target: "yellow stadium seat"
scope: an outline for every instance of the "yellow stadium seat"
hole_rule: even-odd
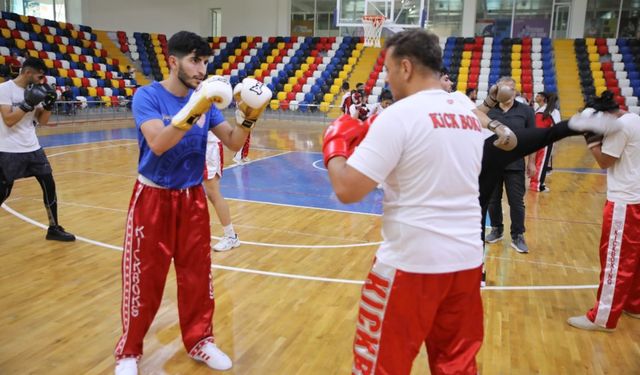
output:
[[[604,78],[604,73],[600,70],[596,71],[592,71],[592,76],[594,80],[600,78]]]
[[[353,66],[349,64],[345,64],[344,68],[343,66],[343,71],[348,73],[352,72],[353,68]]]
[[[243,50],[238,48],[239,49],[235,49],[234,51],[234,55],[236,56],[240,56],[242,54]]]
[[[125,92],[126,96],[132,96],[133,94],[133,89],[128,87],[126,89],[125,87]],[[94,94],[93,96],[95,96]]]
[[[236,56],[229,56],[228,61],[230,63],[234,63],[236,60]]]
[[[349,57],[347,63],[351,65],[355,65],[357,62],[357,58],[353,57]]]
[[[73,54],[69,54],[70,57],[73,62],[79,62],[79,55]]]
[[[260,69],[264,71],[268,69],[268,65],[267,63],[263,63],[260,65]]]
[[[511,60],[514,61],[520,61],[521,59],[521,53],[512,52],[511,55]]]
[[[216,69],[215,74],[218,75],[223,75],[224,71],[223,73],[223,69]]]
[[[590,65],[591,70],[593,71],[597,71],[601,70],[601,63],[599,62],[591,62]]]
[[[255,78],[259,78],[262,77],[263,71],[260,69],[256,69],[254,72],[254,76]]]
[[[27,16],[25,15],[19,15],[20,20],[23,24],[24,23],[28,24],[29,22],[29,20]],[[61,24],[64,24],[62,21]],[[64,28],[64,26],[61,27]]]
[[[88,62],[85,62],[83,63],[85,70],[89,71],[93,71],[94,70],[93,68],[93,64]]]
[[[278,56],[280,52],[279,53],[279,49],[273,49],[271,53],[272,58],[274,56]],[[273,62],[273,61],[274,60],[270,61]]]
[[[215,43],[219,43],[220,39],[220,37],[216,37],[218,36],[214,37],[213,38],[213,42]]]
[[[604,78],[594,78],[594,86],[606,86],[606,82]]]
[[[154,48],[154,52],[157,54],[162,53],[162,48],[159,46],[155,47]]]
[[[330,104],[328,102],[324,101],[320,103],[320,107],[319,108],[321,112],[328,112],[330,108]]]
[[[2,37],[6,39],[10,39],[11,37],[11,31],[8,29],[3,29],[5,28],[1,29]],[[53,36],[51,36],[51,40],[53,41]],[[48,36],[50,36],[49,34]],[[50,43],[52,43],[51,41]]]
[[[338,77],[344,79],[342,80],[347,79],[348,75],[348,73],[347,72],[343,70],[338,73]]]
[[[458,75],[460,76],[462,75],[467,76],[469,73],[469,67],[466,67],[462,66],[459,68]]]
[[[284,85],[284,92],[287,93],[292,92],[293,86],[291,83],[288,83]]]
[[[515,86],[515,87],[517,91],[522,92],[522,88],[521,83],[517,82]]]
[[[334,95],[338,94],[340,91],[341,87],[335,84],[330,87],[330,93]]]
[[[72,77],[71,79],[73,83],[73,86],[78,87],[82,87],[82,82],[81,78],[76,77]]]
[[[101,70],[97,70],[96,73],[97,74],[99,78],[104,79],[106,78],[106,72]]]
[[[24,40],[20,39],[14,39],[17,48],[23,50],[26,48],[26,42]]]
[[[304,72],[308,71],[310,67],[309,64],[303,63],[305,64],[301,64],[300,69]]]
[[[6,61],[5,56],[1,56],[0,54],[0,64],[5,64]]]
[[[296,72],[295,70],[294,77],[292,77],[292,78],[296,77],[295,78],[296,83],[299,77],[300,78],[304,76],[304,72],[301,70],[297,70]]]
[[[82,47],[85,48],[89,48],[91,45],[91,41],[89,40],[83,40],[85,39],[81,40]]]
[[[160,70],[163,75],[168,75],[169,73],[169,68],[165,66],[166,67],[161,67]]]
[[[226,70],[230,68],[230,63],[228,62],[224,62],[222,65],[222,69],[225,70]]]
[[[48,59],[43,59],[44,62],[46,67],[50,69],[54,67],[53,62],[52,60]]]
[[[282,91],[280,92],[278,92],[276,97],[277,97],[278,100],[281,101],[285,100],[287,95],[286,96],[286,92]]]
[[[588,46],[595,46],[595,38],[585,38],[585,44]]]
[[[295,85],[300,77],[298,77],[292,76],[294,77],[289,77],[288,82],[291,86]],[[293,90],[288,90],[291,91]]]
[[[511,73],[511,77],[517,82],[520,82],[521,80],[522,70],[519,68],[513,68]]]
[[[158,63],[160,67],[166,67],[168,66],[167,62],[164,58],[160,59],[159,57]]]
[[[118,80],[114,79],[109,80],[111,81],[111,82],[112,87],[116,87],[115,88],[119,87],[119,83]]]
[[[274,99],[270,101],[270,108],[273,110],[278,110],[279,108],[279,100],[275,99]]]
[[[246,42],[241,42],[240,47],[242,50],[246,50],[248,47],[248,43]]]
[[[457,83],[457,91],[466,92],[467,84],[467,82],[463,82],[459,81]]]
[[[113,65],[113,61],[112,58],[108,57],[106,58],[105,59],[105,64],[109,65]]]
[[[102,95],[101,100],[104,104],[107,107],[111,107],[111,98],[108,96],[103,96]]]
[[[465,59],[461,60],[461,67],[468,67],[466,68],[470,67],[470,60],[468,59]]]
[[[251,43],[254,39],[254,37],[252,36],[247,36],[246,39],[248,43]]]
[[[160,46],[160,43],[158,39],[156,38],[157,39],[152,39],[152,44],[155,48],[156,47]]]
[[[47,43],[51,44],[55,43],[53,42],[55,41],[53,36],[48,34],[45,34],[45,39]]]
[[[74,30],[70,30],[70,34],[72,39],[78,39],[78,30],[77,32],[74,28]]]
[[[308,56],[310,57],[307,57],[305,61],[306,61],[307,65],[308,63],[309,65],[314,63],[315,62],[315,58],[312,56]]]
[[[40,34],[42,29],[41,30],[41,26],[38,24],[32,24],[33,30],[35,33]]]
[[[607,90],[607,87],[605,86],[595,86],[596,96],[600,96],[603,92]]]
[[[590,62],[598,62],[600,61],[600,57],[599,54],[595,53],[590,53],[588,56],[589,63]]]
[[[361,51],[359,50],[355,50],[353,51],[351,56],[357,58],[359,58],[361,55]]]
[[[338,77],[339,78],[334,79],[333,84],[334,85],[338,85],[336,86],[341,87],[344,81],[343,79]]]
[[[463,51],[462,55],[462,59],[470,60],[472,56],[472,51]]]
[[[266,61],[267,64],[270,64],[274,62],[274,56],[270,55],[272,56],[267,56]]]
[[[598,53],[597,46],[593,45],[589,45],[588,47],[587,45],[587,53],[590,54]]]
[[[459,74],[458,77],[457,82],[460,83],[468,83],[468,75],[464,74]]]
[[[58,68],[58,75],[63,78],[67,78],[68,77],[68,73],[66,69],[60,68]]]
[[[511,68],[514,69],[520,69],[522,64],[520,60],[512,60],[511,63]],[[513,73],[512,74],[513,76]]]
[[[38,51],[33,50],[29,50],[28,53],[30,57],[38,58],[39,56]]]
[[[514,44],[513,46],[512,44],[512,52],[519,53],[521,53],[522,49],[522,45],[518,44]]]
[[[355,49],[359,51],[363,50],[364,46],[364,44],[362,43],[357,43],[355,47]]]
[[[280,50],[284,48],[285,47],[285,43],[283,42],[279,42],[277,45],[277,49]]]
[[[87,91],[88,95],[93,97],[97,96],[97,89],[94,87],[87,87]]]
[[[330,93],[326,93],[325,95],[324,93],[323,100],[325,102],[332,102],[334,97],[334,95]]]

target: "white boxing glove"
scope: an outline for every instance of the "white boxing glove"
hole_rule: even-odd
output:
[[[236,117],[237,124],[248,130],[252,129],[255,123],[268,104],[272,97],[272,91],[264,84],[252,78],[246,78],[234,88],[234,98],[237,104]]]
[[[232,90],[230,84],[224,77],[218,76],[212,76],[202,82],[193,92],[187,103],[172,119],[171,124],[175,127],[182,130],[189,130],[195,122],[199,119],[201,115],[207,112],[213,103],[218,109],[224,109],[230,104],[232,97]]]

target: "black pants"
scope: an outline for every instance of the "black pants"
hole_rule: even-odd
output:
[[[498,148],[493,145],[493,141],[497,138],[495,135],[486,139],[484,145],[481,172],[479,178],[479,199],[482,212],[482,237],[484,241],[484,225],[490,199],[492,194],[496,187],[500,182],[506,166],[511,163],[544,147],[569,136],[580,135],[581,133],[572,130],[568,128],[568,121],[561,121],[554,126],[549,128],[539,128],[517,129],[513,130],[517,137],[518,141],[518,145],[512,151],[505,151]]]
[[[525,216],[524,195],[526,191],[525,184],[525,174],[524,170],[505,170],[493,192],[488,205],[488,211],[492,226],[502,230],[503,228],[503,217],[502,206],[503,184],[505,188],[510,209],[511,225],[510,233],[512,238],[516,235],[521,234],[525,232],[524,220]]]

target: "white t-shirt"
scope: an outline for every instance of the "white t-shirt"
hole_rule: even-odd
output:
[[[383,216],[382,233],[384,240],[377,253],[377,261],[407,272],[420,273],[446,273],[478,267],[482,262],[482,243],[480,238],[481,214],[478,197],[478,178],[480,173],[484,139],[482,135],[480,122],[474,114],[442,90],[429,90],[420,92],[396,102],[379,115],[366,137],[346,163],[378,183],[384,182]]]
[[[34,119],[35,111],[31,111],[25,115],[19,122],[11,127],[7,126],[0,115],[0,152],[23,153],[35,151],[41,148],[38,141],[33,123]],[[16,108],[24,99],[24,89],[16,85],[13,80],[11,80],[0,84],[0,105],[14,106],[13,110],[17,110]]]
[[[636,204],[640,203],[640,116],[632,113],[628,113],[618,118],[623,124],[623,129],[604,138],[601,152],[619,159],[611,167],[607,169],[607,199],[613,202],[632,204]]]

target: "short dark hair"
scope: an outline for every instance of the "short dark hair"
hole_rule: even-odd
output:
[[[180,31],[171,36],[168,42],[168,53],[179,58],[186,56],[193,52],[195,52],[196,57],[211,56],[212,52],[211,48],[206,40],[193,32],[184,31]]]
[[[37,71],[44,73],[48,70],[45,64],[41,59],[33,57],[29,57],[24,60],[24,61],[22,65],[22,68],[30,68]]]
[[[390,90],[384,90],[380,95],[380,101],[387,100],[393,100],[393,96]]]
[[[350,88],[350,86],[348,82],[343,82],[342,87],[343,90],[349,90]]]
[[[473,87],[469,88],[466,89],[466,94],[467,96],[474,91],[477,91],[477,88]]]
[[[393,57],[398,58],[408,58],[423,66],[428,68],[434,72],[439,72],[442,66],[442,51],[440,47],[438,37],[432,33],[422,29],[412,29],[396,33],[385,41],[385,49],[389,49],[394,46]]]
[[[600,97],[592,97],[587,100],[587,107],[591,107],[597,111],[605,112],[614,111],[618,110],[620,108],[619,104],[615,100],[615,96],[612,92],[607,90],[602,93]]]

